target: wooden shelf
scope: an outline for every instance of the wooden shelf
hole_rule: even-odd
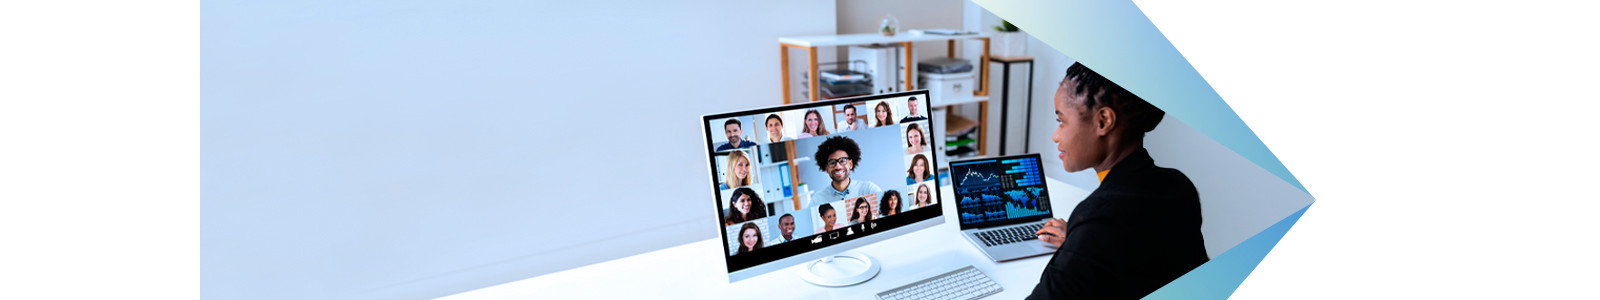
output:
[[[970,130],[974,127],[979,126],[979,122],[962,117],[957,115],[951,114],[947,112],[945,116],[945,130],[946,134],[961,133]]]
[[[930,104],[934,107],[945,107],[947,106],[958,105],[976,103],[984,102],[990,100],[990,96],[975,96],[969,99],[955,102],[943,102],[936,104]]]

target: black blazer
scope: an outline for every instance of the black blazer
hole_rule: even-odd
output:
[[[1112,167],[1100,185],[1073,210],[1067,221],[1065,241],[1051,259],[1029,299],[1137,299],[1145,296],[1209,260],[1205,248],[1200,228],[1202,222],[1199,198],[1193,183],[1178,170],[1155,166],[1146,149],[1139,149]]]

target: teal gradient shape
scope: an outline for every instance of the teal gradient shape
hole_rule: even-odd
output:
[[[1308,205],[1215,258],[1143,298],[1146,299],[1226,299],[1236,290],[1254,269],[1274,247],[1310,206]]]
[[[1299,189],[1306,190],[1278,159],[1164,36],[1132,1],[1110,0],[1103,1],[1085,0],[1050,1],[1042,0],[973,0],[980,6],[1012,23],[1043,42],[1091,68],[1160,108],[1214,140]]]

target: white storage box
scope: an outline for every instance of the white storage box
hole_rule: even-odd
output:
[[[974,73],[969,71],[964,73],[941,74],[923,73],[918,74],[918,86],[930,90],[929,106],[938,106],[971,102],[975,100],[973,93],[976,87]]]
[[[900,64],[900,46],[892,45],[873,45],[869,46],[850,46],[848,52],[848,59],[853,60],[865,61],[866,70],[860,70],[871,75],[872,79],[872,94],[879,94],[899,92],[904,88],[906,82],[903,78],[904,67]]]

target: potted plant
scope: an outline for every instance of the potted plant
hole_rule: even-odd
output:
[[[898,19],[891,14],[886,14],[882,20],[881,19],[879,30],[882,35],[887,36],[893,36],[898,32],[899,26]]]
[[[1021,32],[1019,28],[1008,21],[1002,20],[1002,24],[993,27],[998,32],[996,40],[997,47],[992,50],[992,55],[1002,57],[1009,57],[1026,56],[1026,51],[1027,39],[1025,34]]]

